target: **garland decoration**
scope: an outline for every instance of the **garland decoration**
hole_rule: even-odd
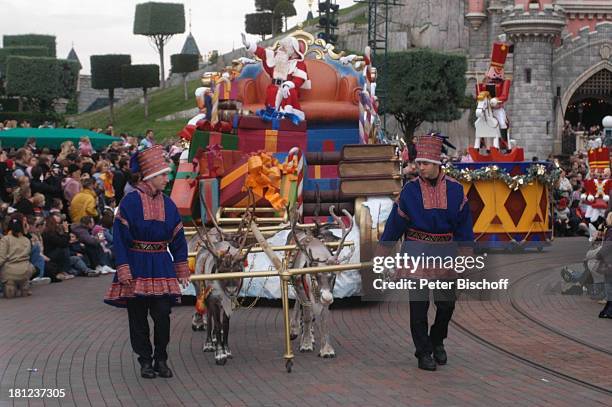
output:
[[[459,170],[448,163],[444,168],[445,173],[451,177],[459,181],[468,182],[484,180],[500,180],[507,184],[511,190],[517,190],[524,185],[529,185],[535,182],[538,182],[550,187],[555,185],[560,176],[561,168],[557,165],[548,167],[542,164],[535,164],[530,166],[525,174],[512,176],[505,170],[496,165],[492,165],[473,170],[469,169],[463,169]]]

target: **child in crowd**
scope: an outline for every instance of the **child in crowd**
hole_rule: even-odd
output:
[[[89,138],[87,137],[81,137],[79,142],[78,149],[81,155],[84,156],[90,156],[95,152]]]
[[[97,277],[101,274],[99,272],[88,267],[86,262],[85,245],[79,242],[77,237],[74,233],[70,233],[69,247],[70,255],[70,269],[67,271],[71,274],[77,276]]]

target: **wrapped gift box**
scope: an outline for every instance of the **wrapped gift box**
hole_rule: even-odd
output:
[[[241,151],[225,150],[220,150],[218,151],[206,151],[201,153],[201,157],[199,159],[199,176],[207,178],[214,178],[223,176],[231,168],[236,164],[241,161],[244,155]]]
[[[240,118],[238,125],[238,129],[267,130],[267,129],[274,130],[285,131],[302,132],[306,132],[307,128],[307,121],[301,121],[297,126],[290,119],[283,119],[271,121],[264,121],[259,116],[253,115],[245,115]]]
[[[299,147],[303,152],[306,151],[307,137],[305,132],[264,129],[248,129],[238,128],[238,134],[239,140],[238,149],[246,153],[256,152],[262,150],[270,153],[287,152],[294,147]]]
[[[360,143],[359,128],[316,128],[307,130],[308,141],[307,145],[308,151],[319,151],[324,152],[341,151],[344,145],[349,144],[355,144]]]
[[[204,131],[196,130],[190,144],[188,160],[191,161],[199,149],[204,149],[208,146],[218,144],[222,146],[224,150],[238,150],[238,136],[234,134],[225,133],[210,131]]]
[[[308,178],[314,179],[331,178],[339,178],[338,169],[338,165],[310,165],[308,168]]]
[[[193,165],[188,162],[181,162],[179,165],[171,193],[171,198],[175,203],[184,223],[191,223],[199,211],[199,206],[196,199],[198,190],[197,173],[193,171]]]
[[[209,217],[215,215],[219,207],[219,180],[215,178],[211,178],[209,179],[201,179],[199,182],[199,190],[200,212],[202,223],[206,223],[213,220]]]
[[[244,207],[248,206],[249,200],[248,192],[242,190],[248,174],[248,160],[249,156],[243,156],[240,161],[227,171],[226,175],[221,178],[220,185],[220,206],[225,207]],[[302,177],[297,174],[283,174],[281,177],[279,194],[291,204],[297,201],[299,196],[299,180],[303,177],[303,173],[304,169],[302,169]],[[257,197],[256,207],[269,207],[272,205],[263,198]],[[282,164],[285,162],[287,156],[286,152],[272,155]]]
[[[304,191],[316,191],[318,186],[319,191],[330,191],[339,189],[340,181],[338,178],[331,178],[317,179],[307,178],[304,183]]]

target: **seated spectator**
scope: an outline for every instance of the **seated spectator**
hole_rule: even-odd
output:
[[[77,223],[79,222],[83,216],[89,216],[96,217],[98,216],[97,205],[97,196],[94,187],[94,179],[86,179],[82,181],[82,190],[74,196],[70,204],[70,208],[69,209],[72,222]]]
[[[44,195],[40,193],[35,193],[32,198],[32,204],[35,217],[36,216],[43,217],[43,218],[46,216],[44,208],[45,208],[46,201],[45,199],[45,195]]]
[[[0,281],[3,285],[4,298],[13,298],[17,296],[30,296],[31,292],[29,280],[34,273],[34,266],[30,263],[30,259],[32,248],[30,241],[25,235],[27,232],[27,222],[22,214],[13,214],[10,218],[8,224],[8,233],[0,239]]]
[[[87,259],[85,251],[85,245],[79,242],[78,239],[74,233],[70,233],[70,240],[69,244],[70,256],[70,263],[71,267],[68,272],[73,275],[77,276],[96,277],[100,275],[100,271],[92,270],[86,262]]]
[[[94,219],[90,216],[82,216],[78,224],[72,224],[72,231],[76,236],[79,242],[84,244],[84,250],[89,262],[90,267],[103,274],[114,273],[115,271],[110,265],[110,259],[106,256],[101,241],[105,237],[92,235],[92,231],[95,225]]]
[[[42,232],[44,228],[44,218],[38,217],[31,217],[28,219],[29,231],[29,236],[32,246],[32,251],[30,261],[36,269],[36,273],[34,277],[31,281],[32,284],[47,284],[51,282],[50,278],[45,276],[45,263],[49,261],[50,259],[44,255],[44,245],[42,237]]]
[[[81,169],[75,164],[70,164],[68,167],[68,176],[62,180],[62,184],[63,196],[65,200],[69,203],[71,202],[75,195],[79,193],[82,189],[81,180]]]
[[[81,137],[79,143],[78,147],[79,153],[83,156],[90,156],[95,152],[89,138],[87,137]]]
[[[17,199],[13,207],[20,213],[25,216],[34,216],[34,207],[32,203],[32,196],[30,187],[23,187],[18,189]]]
[[[45,265],[45,272],[47,277],[51,278],[52,283],[73,278],[68,272],[70,268],[69,235],[69,227],[66,221],[62,221],[60,217],[56,215],[51,215],[46,218],[44,233],[42,234],[44,247],[44,254],[50,259]]]
[[[61,215],[63,210],[63,202],[61,199],[57,198],[53,198],[51,202],[49,213],[50,214],[57,214]]]
[[[93,178],[96,179],[98,185],[100,190],[104,191],[103,195],[104,203],[109,204],[114,201],[115,193],[113,185],[113,180],[114,174],[110,169],[110,165],[108,161],[104,160],[100,160],[96,166],[96,173],[93,174]]]

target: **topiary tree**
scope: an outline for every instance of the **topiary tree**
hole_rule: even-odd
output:
[[[51,35],[26,34],[24,35],[3,35],[3,43],[4,47],[20,47],[41,46],[46,48],[49,52],[45,56],[56,58],[56,37]]]
[[[161,79],[161,87],[165,88],[164,47],[173,35],[185,32],[185,16],[183,4],[149,2],[136,5],[133,32],[138,35],[144,35],[149,37],[157,49],[160,57]]]
[[[461,117],[460,107],[464,100],[466,85],[465,73],[467,69],[467,61],[465,56],[442,53],[426,49],[416,49],[407,52],[389,53],[387,60],[387,66],[379,66],[379,78],[384,78],[386,82],[386,94],[381,104],[381,112],[393,115],[400,125],[407,143],[411,143],[416,129],[424,122],[443,121],[452,121]]]
[[[276,13],[275,10],[279,3],[286,1],[284,0],[255,0],[255,6],[257,13],[254,14],[258,16],[254,18],[261,18],[266,20],[261,23],[267,23],[270,31],[266,30],[266,34],[276,35],[282,28],[282,20],[283,14]],[[260,35],[259,33],[246,31],[249,33]],[[281,6],[280,10],[287,6]],[[266,15],[269,13],[273,15],[270,16]],[[293,3],[293,0],[288,0],[292,3]]]
[[[272,34],[275,27],[282,25],[282,19],[280,16],[276,16],[270,12],[266,12],[262,13],[253,13],[245,15],[245,31],[250,34],[261,36],[262,40],[265,40],[265,36]]]
[[[47,47],[41,46],[13,46],[11,47],[0,48],[0,78],[4,77],[6,69],[6,61],[9,56],[21,56],[44,57],[48,57],[49,52]]]
[[[123,87],[121,70],[122,66],[131,64],[131,56],[119,54],[108,54],[106,55],[93,55],[90,57],[91,73],[91,86],[95,89],[108,89],[110,108],[110,120],[112,124],[114,120],[114,89]]]
[[[154,64],[144,64],[140,65],[125,65],[121,67],[122,87],[127,89],[132,88],[140,88],[143,90],[144,104],[144,114],[145,118],[148,117],[148,99],[147,90],[151,88],[157,87],[160,85],[159,74],[159,66]]]
[[[192,54],[172,54],[171,59],[172,73],[182,74],[183,78],[184,95],[184,99],[188,101],[187,83],[186,78],[188,73],[196,71],[199,69],[199,56]]]
[[[296,16],[297,14],[296,10],[294,6],[293,1],[287,0],[280,0],[276,5],[273,11],[274,15],[284,18],[285,31],[287,31],[287,21],[289,17]]]
[[[22,111],[21,102],[21,98],[26,98],[31,99],[38,105],[39,109],[45,111],[52,107],[53,101],[64,94],[61,83],[61,70],[57,60],[53,58],[39,57],[31,57],[11,56],[7,59],[6,66],[6,93],[10,96],[16,96],[20,98],[19,107],[19,111]]]

